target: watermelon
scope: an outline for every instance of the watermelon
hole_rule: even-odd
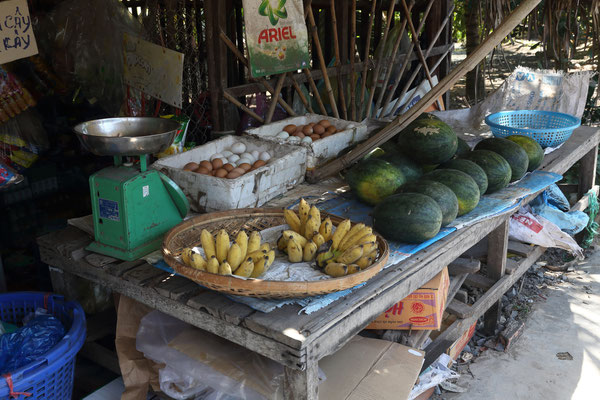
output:
[[[379,203],[373,210],[373,225],[376,231],[382,235],[387,239],[407,243],[420,243],[435,237],[438,233],[441,227],[443,215],[438,203],[428,196],[418,193],[403,193],[390,196]]]
[[[417,182],[410,182],[400,187],[397,192],[402,193],[420,193],[428,196],[435,200],[439,206],[442,212],[442,226],[445,226],[451,222],[457,217],[458,211],[458,199],[452,190],[440,182],[423,179]]]
[[[458,143],[457,149],[455,154],[454,157],[457,158],[463,157],[471,151],[471,149],[467,142],[463,139],[459,137],[457,137]]]
[[[475,150],[490,150],[502,156],[507,161],[511,168],[511,177],[510,181],[516,181],[522,178],[525,173],[527,172],[529,161],[528,155],[522,147],[512,141],[502,138],[489,138],[481,141],[475,146]]]
[[[344,178],[358,199],[368,204],[373,205],[377,204],[382,200],[396,191],[406,180],[401,170],[388,162],[380,159],[373,158],[368,160],[362,161],[350,168]]]
[[[449,126],[440,120],[428,117],[421,117],[410,124],[398,134],[398,144],[404,154],[420,164],[438,164],[446,161],[454,156],[458,145],[456,133]]]
[[[433,114],[431,113],[424,112],[417,117],[417,120],[422,119],[430,120],[441,121],[441,119]]]
[[[541,164],[543,160],[544,156],[544,151],[540,145],[537,141],[529,137],[521,135],[511,135],[505,139],[512,141],[522,147],[527,154],[529,161],[528,167],[527,171],[533,171],[537,169]]]
[[[382,156],[378,158],[388,162],[392,164],[401,170],[405,177],[407,182],[410,182],[419,179],[423,173],[423,169],[417,164],[408,158],[401,154],[395,153],[387,153]]]
[[[457,197],[459,209],[458,212],[458,216],[464,215],[475,208],[479,202],[480,196],[478,185],[472,177],[462,171],[451,169],[437,169],[424,175],[424,179],[434,180],[444,184],[452,190]]]
[[[480,191],[480,196],[486,192],[488,185],[488,181],[487,176],[484,170],[478,165],[472,161],[465,159],[452,159],[443,164],[438,167],[444,169],[452,169],[459,170],[468,174],[474,179],[478,186]]]
[[[478,164],[485,172],[488,179],[488,187],[485,193],[492,193],[507,186],[510,181],[512,172],[509,164],[503,157],[496,153],[488,150],[475,150],[468,154],[466,158]]]

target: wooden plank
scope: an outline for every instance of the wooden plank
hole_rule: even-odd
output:
[[[511,274],[515,273],[514,272],[518,267],[518,261],[509,258],[506,262],[506,268],[505,273],[510,275]]]
[[[90,264],[97,267],[103,267],[108,264],[118,261],[117,259],[112,257],[96,253],[91,253],[85,257],[86,261]]]
[[[597,168],[598,144],[596,146],[589,150],[584,157],[580,159],[579,174],[579,184],[578,197],[581,198],[595,185],[595,181]]]
[[[131,282],[137,285],[142,285],[147,282],[151,281],[153,279],[166,274],[164,271],[147,263],[144,263],[140,265],[123,274],[123,279]]]
[[[489,289],[495,284],[494,280],[488,277],[478,273],[476,274],[469,274],[465,281],[465,284],[478,288],[485,289]]]
[[[508,243],[507,251],[510,253],[523,257],[527,257],[534,249],[534,247],[529,244],[524,243],[511,240]]]
[[[585,211],[589,205],[589,196],[585,195],[579,199],[570,209],[572,211]],[[598,196],[600,186],[596,185],[594,185],[591,190]]]
[[[175,275],[170,275],[168,278],[157,284],[154,288],[157,292],[163,296],[176,300],[187,298],[188,299],[196,295],[202,291],[202,288],[196,283],[186,278]]]
[[[451,262],[448,266],[449,275],[473,274],[477,273],[480,269],[480,261],[475,259],[459,258]]]
[[[508,244],[509,221],[508,219],[500,225],[500,226],[490,233],[488,237],[487,276],[497,281],[505,275]],[[502,304],[499,299],[495,304],[488,309],[484,315],[484,331],[491,335],[495,334],[495,329],[501,313]]]
[[[104,270],[109,274],[117,277],[121,277],[125,273],[130,270],[145,263],[145,260],[135,260],[133,261],[127,261],[119,263],[111,264],[105,266]]]
[[[284,367],[284,398],[291,400],[318,400],[318,386],[319,382],[318,377],[318,362],[309,362],[304,370],[298,370],[286,367]]]
[[[236,325],[240,325],[244,320],[247,317],[255,312],[253,309],[243,304],[232,301],[221,294],[217,292],[207,290],[189,299],[187,305],[195,309],[202,311]]]
[[[455,315],[461,318],[467,318],[473,315],[473,308],[469,305],[453,298],[448,305],[446,310],[450,313]]]

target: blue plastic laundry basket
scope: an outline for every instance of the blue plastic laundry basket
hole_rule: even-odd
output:
[[[38,308],[45,308],[62,322],[67,333],[60,342],[41,358],[11,373],[12,393],[30,393],[32,396],[18,395],[18,399],[68,400],[72,397],[75,363],[75,356],[82,346],[86,336],[85,314],[81,306],[74,302],[66,302],[62,296],[35,292],[19,292],[0,295],[0,320],[11,323],[20,323],[25,316],[33,312]],[[0,400],[9,400],[10,396],[10,389],[6,377],[0,377]]]
[[[555,147],[563,143],[568,140],[574,130],[581,125],[581,120],[571,115],[557,112],[532,110],[519,110],[517,111],[502,111],[488,115],[485,119],[486,124],[490,127],[494,136],[503,138],[512,135],[521,135],[530,137],[537,141],[543,148],[550,147]]]

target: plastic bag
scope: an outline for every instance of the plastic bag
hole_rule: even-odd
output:
[[[8,333],[0,336],[0,374],[10,373],[34,361],[48,352],[65,336],[65,329],[61,322],[56,318],[43,309],[39,309],[34,313],[24,319],[25,325],[13,333]]]
[[[554,223],[563,231],[570,235],[574,235],[582,231],[587,225],[589,221],[589,216],[585,213],[581,211],[569,211],[569,202],[560,190],[557,185],[553,184],[529,203],[534,213]]]
[[[532,213],[531,206],[521,207],[518,212],[512,215],[509,221],[509,238],[545,247],[554,247],[561,248],[570,252],[578,258],[583,259],[583,251],[571,236],[561,231],[559,227],[545,218]]]
[[[215,400],[228,399],[283,399],[283,366],[277,363],[212,334],[198,330],[179,320],[157,311],[152,311],[141,320],[136,340],[136,349],[155,362],[166,364],[159,372],[159,381],[162,390],[177,399],[198,398]],[[178,392],[182,395],[178,397],[172,395]]]
[[[455,379],[461,376],[449,368],[452,363],[452,358],[448,355],[444,353],[439,356],[437,360],[433,363],[424,371],[420,375],[411,392],[409,399],[413,399],[430,388],[450,379]]]

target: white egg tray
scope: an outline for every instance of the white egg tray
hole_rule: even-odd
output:
[[[208,212],[241,208],[258,207],[304,181],[306,170],[306,155],[307,151],[304,147],[288,145],[283,145],[247,136],[225,136],[188,151],[168,157],[162,158],[152,164],[152,168],[159,170],[176,182],[188,198],[192,210],[196,212]],[[220,178],[188,171],[182,169],[187,163],[208,160],[215,154],[227,150],[236,142],[244,143],[249,151],[269,152],[271,158],[267,164],[234,179]]]
[[[255,128],[246,130],[246,134],[282,144],[290,144],[296,147],[302,147],[307,149],[307,157],[306,161],[308,169],[312,169],[329,161],[338,157],[341,152],[356,143],[364,140],[368,138],[367,126],[358,122],[344,120],[316,114],[305,114],[307,115],[296,117],[292,117]],[[330,136],[313,142],[309,144],[305,143],[289,143],[286,139],[278,138],[277,136],[287,124],[304,125],[313,122],[317,122],[324,119],[327,120],[338,129],[337,133]]]

